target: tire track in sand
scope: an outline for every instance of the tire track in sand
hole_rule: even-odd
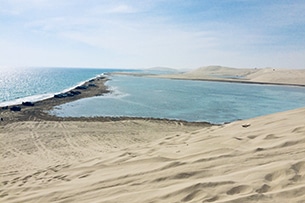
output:
[[[67,129],[67,128],[64,123],[60,122],[58,124],[59,126],[57,127],[61,128],[61,132],[63,135],[65,140],[69,145],[70,146],[75,149],[75,148],[78,149],[79,149],[80,146],[76,143],[76,139],[73,139],[71,135],[71,130]],[[72,141],[73,140],[75,141]]]
[[[30,134],[34,144],[38,152],[38,156],[44,158],[46,158],[48,160],[55,160],[59,157],[57,153],[54,152],[54,150],[50,149],[45,145],[48,143],[44,143],[42,140],[42,137],[35,131],[37,130],[33,131]]]

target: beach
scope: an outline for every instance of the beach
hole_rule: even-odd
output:
[[[84,85],[95,84],[75,96],[62,98],[52,98],[35,103],[35,106],[24,107],[19,113],[6,110],[0,110],[3,120],[0,124],[0,151],[1,155],[0,172],[0,202],[241,202],[305,202],[305,135],[304,108],[297,109],[221,125],[214,125],[206,123],[195,123],[163,119],[136,118],[61,118],[49,115],[46,111],[57,105],[82,98],[105,94],[108,90],[104,83],[108,78],[98,78]],[[289,73],[271,69],[257,70],[212,67],[177,75],[157,76],[171,78],[213,80],[226,82],[239,81],[287,85],[305,85],[303,78],[304,70],[290,71]]]

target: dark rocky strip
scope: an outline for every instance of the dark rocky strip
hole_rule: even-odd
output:
[[[109,78],[102,76],[89,80],[82,85],[77,87],[70,91],[54,95],[54,97],[39,101],[35,102],[25,101],[20,104],[16,105],[0,107],[0,115],[2,123],[6,123],[20,121],[25,121],[48,120],[63,120],[55,116],[49,115],[47,112],[56,106],[66,103],[89,97],[100,96],[106,93],[110,92],[105,84],[108,79]]]

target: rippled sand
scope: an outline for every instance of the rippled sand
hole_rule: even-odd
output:
[[[221,126],[186,126],[178,122],[153,121],[143,120],[103,122],[55,121],[39,121],[17,122],[0,126],[1,173],[0,202],[304,202],[305,196],[305,124],[304,120],[305,108],[294,110],[242,121],[235,122]]]

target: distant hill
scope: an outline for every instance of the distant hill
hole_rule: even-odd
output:
[[[210,75],[208,76],[216,75],[220,75],[235,76],[239,75],[240,76],[249,74],[253,72],[256,72],[256,69],[249,69],[245,68],[243,69],[235,68],[220,66],[209,66],[205,67],[201,67],[185,74],[200,75]]]
[[[165,67],[152,67],[144,70],[160,71],[174,72],[172,73],[177,72],[181,72],[178,70],[173,68]]]

